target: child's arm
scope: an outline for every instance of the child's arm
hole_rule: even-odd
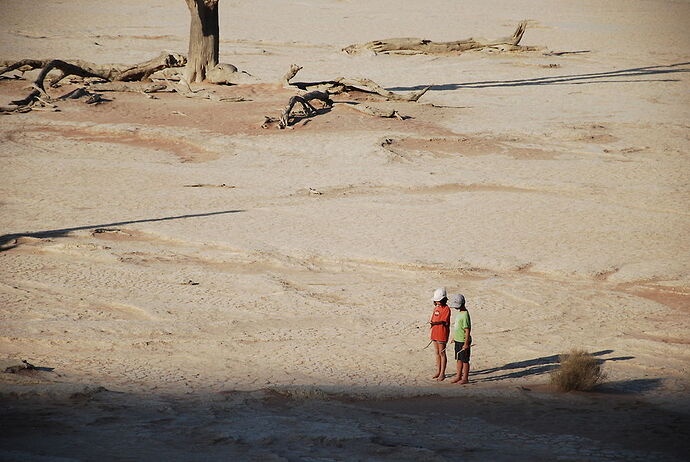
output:
[[[470,346],[470,334],[471,328],[466,328],[464,329],[465,333],[465,340],[463,346],[461,350],[465,350],[469,348]]]

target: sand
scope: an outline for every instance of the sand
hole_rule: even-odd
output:
[[[111,101],[94,107],[79,101],[60,102],[58,111],[7,115],[0,118],[0,321],[0,359],[14,363],[22,359],[46,370],[0,375],[1,439],[2,460],[159,460],[161,453],[169,460],[582,460],[677,460],[689,449],[678,435],[690,419],[688,314],[690,310],[689,55],[690,3],[663,0],[592,2],[538,1],[449,2],[275,1],[221,3],[221,59],[253,74],[256,83],[210,89],[245,102],[213,102],[160,92],[155,100],[136,93],[106,94]],[[189,16],[184,2],[68,1],[3,1],[0,23],[0,58],[53,57],[131,63],[147,60],[163,50],[186,51]],[[371,78],[389,90],[404,93],[435,84],[417,103],[389,103],[359,94],[337,96],[336,101],[360,100],[397,110],[406,120],[373,118],[336,103],[333,109],[283,130],[260,128],[265,115],[277,116],[293,92],[277,83],[292,62],[304,67],[296,80],[317,82],[342,76]],[[433,357],[427,342],[432,290],[441,286],[466,296],[473,323],[472,375],[468,386],[432,383]],[[530,20],[522,43],[544,49],[525,53],[470,52],[459,56],[346,55],[339,50],[347,45],[396,36],[415,36],[438,40],[505,36],[523,19]],[[556,394],[546,386],[561,353],[581,347],[601,358],[608,382],[593,394]],[[2,80],[0,105],[24,95],[31,80]],[[76,87],[67,83],[50,91],[57,96]],[[645,432],[645,446],[629,436]]]

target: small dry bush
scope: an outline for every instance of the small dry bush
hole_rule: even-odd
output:
[[[605,374],[602,370],[600,362],[587,352],[583,350],[573,350],[568,353],[560,356],[560,367],[551,374],[551,382],[559,391],[587,391],[592,389],[599,384],[605,379]]]

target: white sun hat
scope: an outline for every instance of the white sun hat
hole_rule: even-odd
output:
[[[465,306],[465,299],[464,295],[460,294],[454,294],[449,297],[448,301],[448,305],[449,307],[458,309]]]
[[[434,291],[433,297],[433,301],[440,301],[445,298],[447,298],[446,288],[439,288]]]

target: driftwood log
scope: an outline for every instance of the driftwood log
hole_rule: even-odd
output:
[[[362,44],[354,44],[342,49],[345,53],[354,54],[365,52],[373,52],[374,54],[385,53],[410,54],[458,54],[466,51],[492,48],[504,51],[533,51],[534,47],[518,46],[526,29],[526,21],[521,21],[512,36],[490,40],[469,38],[462,40],[447,42],[435,42],[430,40],[417,38],[394,38],[372,41]]]

